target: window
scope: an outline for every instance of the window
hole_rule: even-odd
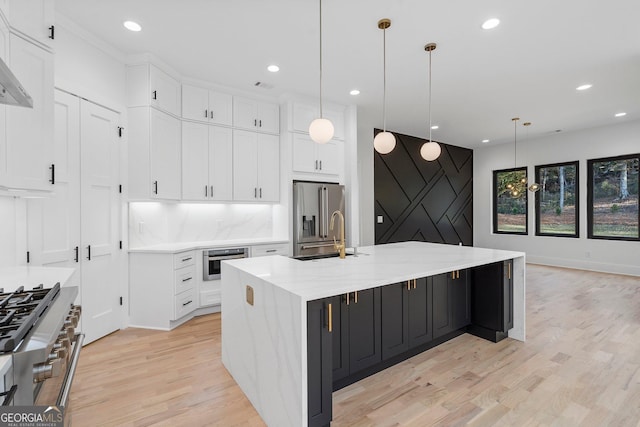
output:
[[[493,172],[494,203],[493,210],[493,227],[494,233],[515,234],[528,234],[528,211],[527,207],[526,168],[516,168],[512,169],[498,170]],[[515,188],[516,191],[511,191]]]
[[[638,202],[639,172],[638,174],[640,154],[588,160],[587,164],[588,170],[588,237],[595,239],[630,240],[640,240],[639,230],[640,218]]]
[[[579,193],[578,178],[579,173],[578,162],[573,162],[536,166],[535,170],[536,182],[540,185],[539,190],[536,194],[536,235],[545,236],[579,237],[578,197]]]

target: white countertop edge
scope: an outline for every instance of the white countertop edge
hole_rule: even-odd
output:
[[[277,255],[267,257],[242,259],[223,262],[223,279],[225,264],[255,276],[273,285],[283,289],[301,298],[304,302],[400,282],[417,278],[430,276],[516,258],[525,258],[525,252],[510,251],[419,242],[402,242],[399,243],[358,248],[358,257],[348,257],[344,260],[337,258],[329,258],[312,261],[301,261]],[[420,256],[431,255],[445,251],[457,256],[451,263],[438,258],[430,263],[431,257],[427,256],[418,260],[409,261],[404,256],[398,259],[399,251],[404,255],[420,251]],[[460,252],[470,255],[461,257]],[[373,261],[377,256],[381,259]],[[402,270],[398,272],[398,264]]]
[[[132,248],[128,249],[128,253],[176,253],[194,250],[198,250],[215,248],[244,247],[268,244],[275,244],[290,243],[288,239],[269,239],[242,239],[228,240],[206,241],[185,242],[167,243]]]

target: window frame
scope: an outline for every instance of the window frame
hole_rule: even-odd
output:
[[[578,238],[580,237],[579,206],[579,186],[580,182],[579,177],[579,161],[562,162],[535,166],[535,174],[536,182],[541,185],[540,171],[544,168],[551,168],[563,166],[575,166],[575,172],[575,233],[571,234],[553,233],[549,233],[540,231],[540,191],[535,192],[535,235],[545,237],[559,237]]]
[[[605,236],[597,236],[593,234],[593,193],[594,189],[593,182],[593,164],[599,162],[606,162],[620,160],[628,160],[637,159],[640,164],[640,153],[616,156],[591,159],[587,159],[587,238],[597,240],[637,241],[640,241],[640,198],[639,201],[638,217],[639,235],[638,237]],[[640,180],[640,174],[638,179]]]
[[[493,234],[514,235],[528,235],[529,231],[528,226],[529,222],[528,191],[526,189],[523,196],[525,199],[525,232],[503,231],[498,231],[498,196],[497,192],[498,182],[497,178],[499,173],[524,171],[526,177],[528,177],[528,168],[524,165],[523,167],[519,167],[496,170],[493,171],[493,187],[492,191],[493,203]]]

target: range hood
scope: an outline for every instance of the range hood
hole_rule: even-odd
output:
[[[0,57],[0,104],[5,104],[33,108],[33,100],[19,82],[2,59]]]

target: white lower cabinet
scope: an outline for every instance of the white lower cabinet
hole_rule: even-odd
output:
[[[251,246],[250,256],[255,257],[275,255],[279,255],[288,256],[289,252],[290,244],[288,243],[275,243],[273,244],[264,244]]]
[[[136,327],[169,330],[190,318],[186,315],[191,313],[198,307],[197,294],[197,264],[195,258],[195,250],[175,254],[157,253],[129,253],[130,318],[130,325]]]

